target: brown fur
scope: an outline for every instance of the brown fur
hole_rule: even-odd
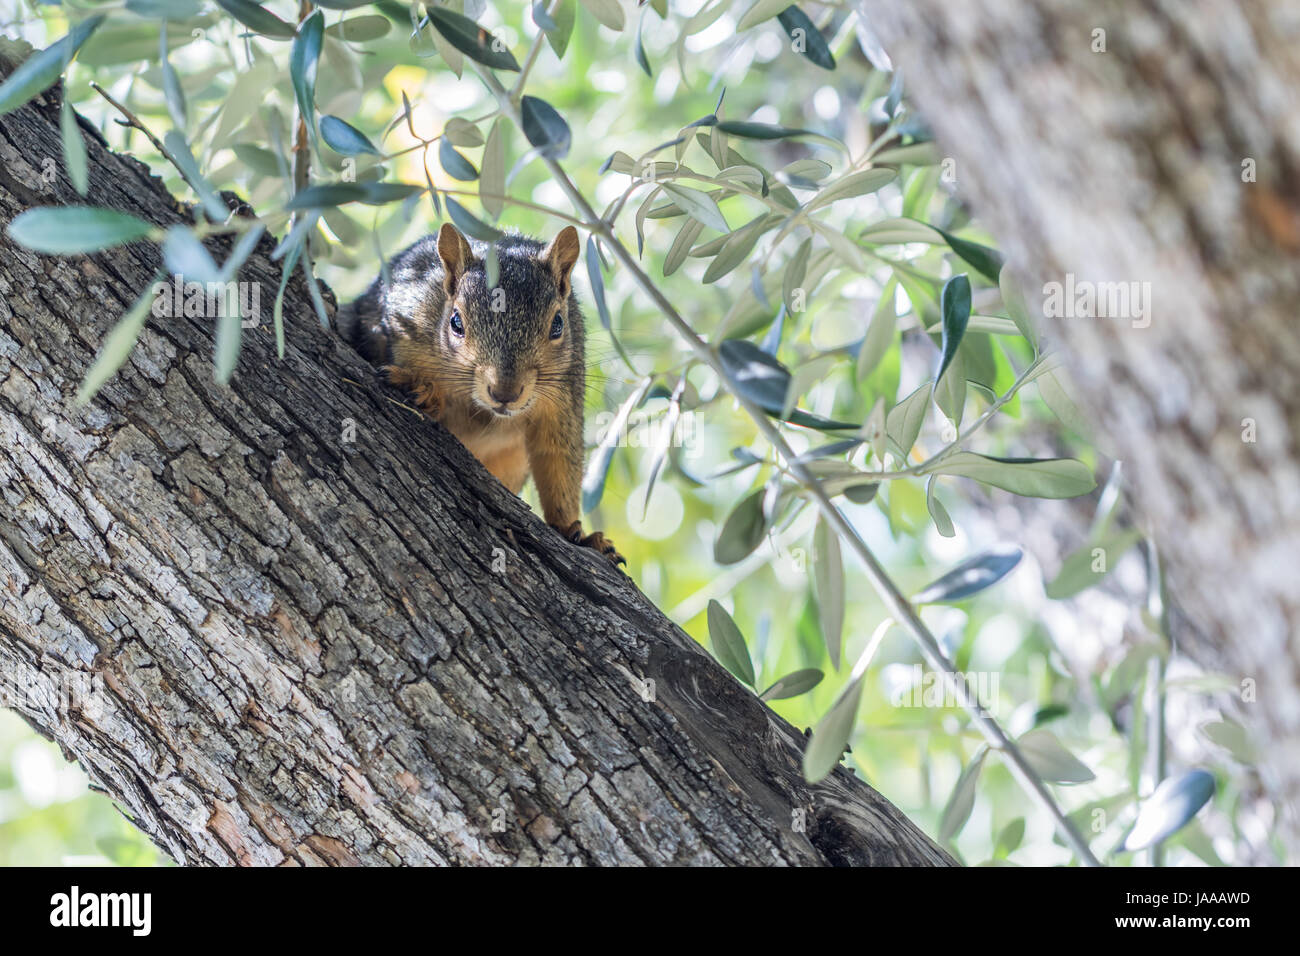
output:
[[[361,299],[345,310],[343,328],[371,361],[384,366],[390,382],[411,392],[416,405],[458,437],[495,477],[517,495],[531,473],[546,521],[574,542],[594,548],[616,563],[624,559],[600,532],[584,536],[580,522],[585,376],[585,333],[581,311],[572,292],[571,274],[581,249],[576,229],[567,226],[547,245],[511,235],[497,240],[498,284],[490,289],[486,280],[486,245],[473,246],[448,222],[436,235],[413,245],[393,260],[389,276],[378,279]],[[562,322],[562,335],[552,339],[550,332],[557,315]],[[457,312],[464,334],[457,334],[451,319]]]

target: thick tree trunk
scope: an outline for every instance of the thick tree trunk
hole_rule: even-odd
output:
[[[1300,338],[1295,323],[1300,288],[1300,133],[1295,100],[1300,84],[1300,19],[1294,3],[1259,0],[964,0],[857,0],[907,81],[910,96],[933,127],[942,153],[954,157],[957,188],[999,240],[1039,306],[1048,282],[1149,282],[1151,318],[1045,318],[1105,444],[1124,460],[1128,490],[1159,542],[1172,592],[1204,639],[1185,648],[1208,664],[1243,680],[1243,710],[1254,722],[1274,794],[1294,809],[1300,801],[1300,556]],[[1290,846],[1300,848],[1294,812],[1285,829]]]
[[[174,858],[197,864],[555,863],[630,864],[952,864],[951,859],[876,792],[842,768],[816,787],[801,781],[802,735],[755,698],[596,554],[571,546],[501,487],[448,434],[395,403],[357,354],[317,325],[299,278],[291,283],[285,309],[288,351],[279,362],[267,324],[248,331],[232,386],[212,381],[212,319],[151,319],[127,365],[84,410],[69,403],[101,340],[159,266],[155,247],[139,244],[90,257],[47,258],[0,241],[0,699],[53,739]],[[44,160],[60,158],[56,92],[0,119],[0,224],[29,207],[78,201],[65,177],[43,183]],[[182,221],[182,210],[140,163],[112,154],[88,127],[92,203],[128,211],[162,225]],[[279,282],[265,238],[241,277],[261,284],[265,316]]]

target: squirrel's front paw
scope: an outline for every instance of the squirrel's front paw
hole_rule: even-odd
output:
[[[585,536],[580,521],[575,521],[566,529],[560,529],[562,534],[572,542],[581,546],[591,548],[595,550],[616,566],[620,564],[627,564],[626,560],[616,549],[613,543],[602,532],[595,532]]]

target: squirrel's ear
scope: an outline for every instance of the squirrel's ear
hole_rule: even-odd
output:
[[[449,295],[453,293],[457,282],[469,267],[473,260],[472,251],[467,241],[451,223],[444,223],[439,230],[437,241],[437,250],[444,269],[444,287]]]
[[[543,251],[540,258],[551,269],[560,292],[561,299],[567,297],[570,290],[570,275],[579,255],[580,245],[577,230],[570,224],[562,230]]]

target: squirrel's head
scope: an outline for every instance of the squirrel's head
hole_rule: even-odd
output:
[[[572,367],[581,361],[582,337],[581,318],[570,304],[571,272],[579,254],[579,237],[573,226],[567,226],[547,245],[521,237],[508,237],[497,242],[498,282],[490,289],[484,261],[475,257],[469,243],[453,225],[445,223],[438,233],[437,248],[444,272],[443,282],[446,297],[437,331],[445,360],[444,380],[452,390],[499,417],[511,417],[525,412],[539,401],[563,406],[572,396]]]

